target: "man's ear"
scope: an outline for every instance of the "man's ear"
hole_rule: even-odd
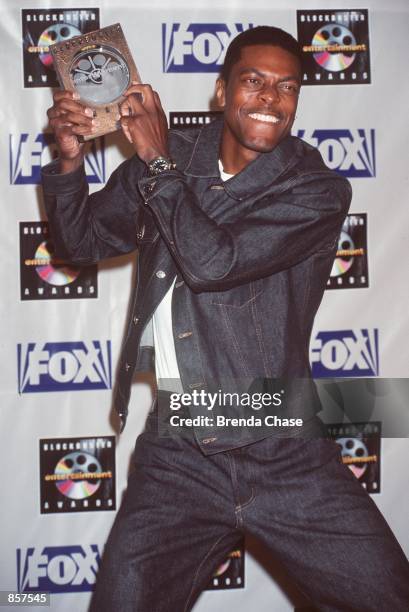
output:
[[[216,82],[216,97],[218,104],[221,109],[224,109],[225,105],[225,89],[226,85],[224,79],[220,77],[219,77]]]

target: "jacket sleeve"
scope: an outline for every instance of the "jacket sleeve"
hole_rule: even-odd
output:
[[[145,165],[134,157],[122,163],[112,175],[103,189],[90,195],[83,165],[70,174],[58,174],[58,161],[53,162],[42,169],[42,182],[45,206],[55,249],[55,255],[71,262],[85,265],[134,250],[137,246],[138,221],[143,201],[137,187],[137,180],[143,176]]]
[[[332,250],[338,237],[351,200],[351,188],[348,181],[328,171],[299,177],[292,187],[281,193],[267,195],[249,203],[243,215],[235,222],[217,223],[202,210],[195,195],[186,183],[182,175],[175,171],[166,175],[160,175],[154,180],[144,179],[138,182],[146,204],[153,212],[162,234],[188,285],[195,291],[216,291],[229,289],[240,284],[261,278],[291,267],[319,251]]]

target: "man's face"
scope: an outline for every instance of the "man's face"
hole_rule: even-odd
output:
[[[220,105],[224,108],[224,117],[225,121],[222,142],[222,160],[227,172],[226,163],[227,159],[230,172],[237,172],[261,153],[271,151],[290,131],[295,117],[301,78],[299,61],[294,55],[279,47],[268,45],[254,45],[242,48],[240,59],[233,65],[227,84],[220,78],[217,83],[216,95]]]

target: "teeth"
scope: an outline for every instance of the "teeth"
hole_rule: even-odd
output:
[[[280,121],[277,116],[258,113],[250,113],[249,116],[250,117],[257,120],[266,122],[271,123],[277,123]]]

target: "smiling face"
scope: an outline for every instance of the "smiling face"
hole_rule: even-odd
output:
[[[301,80],[301,70],[297,56],[277,46],[265,45],[253,45],[242,48],[240,58],[232,67],[227,83],[222,79],[218,79],[216,93],[219,104],[224,110],[224,125],[221,146],[221,159],[225,172],[237,173],[261,153],[272,151],[279,142],[289,134],[295,117]]]

